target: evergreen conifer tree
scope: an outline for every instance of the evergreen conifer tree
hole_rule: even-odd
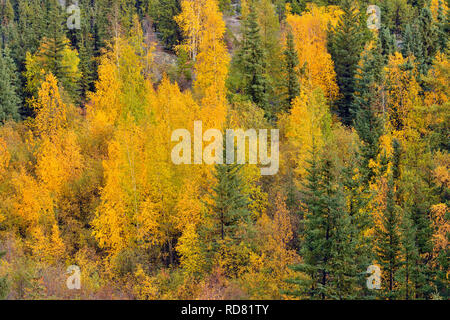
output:
[[[297,53],[294,46],[293,36],[291,32],[287,33],[286,48],[284,52],[285,62],[285,87],[286,93],[285,110],[289,110],[291,106],[292,101],[298,96],[300,92],[300,88],[297,69],[299,62]]]
[[[375,158],[378,153],[379,145],[378,141],[383,132],[382,122],[376,111],[376,106],[379,104],[384,62],[382,54],[381,42],[379,38],[375,46],[362,56],[362,65],[357,68],[357,76],[355,82],[355,91],[353,99],[354,105],[352,109],[355,114],[354,127],[363,143],[361,150],[363,163],[362,172],[366,186],[374,174],[373,170],[369,166],[370,160]]]
[[[417,79],[423,86],[423,82],[421,76],[427,75],[432,65],[433,60],[438,50],[445,47],[448,36],[446,34],[442,33],[445,28],[440,19],[442,19],[442,13],[438,13],[438,20],[436,23],[433,19],[431,11],[429,7],[425,7],[420,10],[420,13],[412,25],[408,24],[406,26],[402,38],[402,53],[405,57],[414,55],[417,65],[418,72]]]
[[[181,42],[182,38],[182,32],[179,26],[174,19],[174,17],[180,14],[181,10],[180,0],[159,0],[154,3],[150,9],[149,15],[150,14],[154,21],[154,26],[166,48],[173,50],[175,46]]]
[[[0,123],[1,123],[9,119],[18,120],[19,118],[19,114],[20,98],[18,94],[18,83],[19,79],[18,75],[16,71],[16,67],[14,62],[10,56],[10,52],[8,48],[0,49]]]
[[[304,201],[307,211],[304,221],[304,239],[301,245],[300,253],[303,259],[303,263],[292,266],[293,270],[305,273],[310,277],[306,280],[300,279],[291,279],[287,282],[299,285],[299,290],[288,293],[295,296],[307,295],[312,299],[349,299],[355,296],[357,283],[356,244],[352,236],[356,233],[346,206],[345,194],[336,174],[335,160],[332,159],[332,155],[325,155],[324,159],[318,161],[318,154],[315,146],[313,146],[312,157],[308,171],[307,181]]]
[[[206,222],[199,232],[203,238],[203,244],[208,264],[212,262],[219,255],[233,254],[239,251],[239,246],[247,240],[245,234],[251,231],[252,227],[251,213],[248,207],[248,196],[245,191],[245,182],[243,181],[242,174],[243,165],[237,164],[217,164],[215,167],[215,177],[217,182],[213,190],[209,204],[208,204],[210,215],[207,216]],[[229,267],[233,268],[236,266],[232,265]],[[224,160],[225,158],[225,149],[224,151]]]
[[[345,125],[352,125],[354,114],[351,110],[353,105],[353,94],[355,90],[355,77],[357,66],[364,43],[364,34],[360,22],[360,16],[353,0],[342,0],[341,7],[343,12],[336,27],[329,32],[329,50],[334,62],[338,85],[340,89],[341,97],[337,103],[338,113]]]
[[[448,20],[445,14],[442,0],[439,0],[438,5],[437,26],[438,49],[438,50],[444,53],[447,48],[448,44],[449,33],[448,26]]]
[[[263,49],[259,26],[257,19],[257,14],[254,6],[252,2],[250,9],[250,11],[244,22],[243,38],[241,47],[238,53],[239,67],[242,74],[243,90],[246,95],[258,106],[264,110],[266,117],[271,117],[271,111],[269,110],[269,106],[267,92],[268,81],[266,75],[266,54]]]
[[[390,32],[389,28],[382,26],[382,27],[379,32],[380,42],[381,42],[382,54],[384,57],[386,62],[388,61],[389,55],[392,55],[396,50],[397,52],[397,48],[395,40],[395,36]]]
[[[63,28],[64,18],[57,2],[55,1],[50,1],[49,4],[47,19],[48,19],[46,34],[42,41],[42,45],[45,49],[43,54],[46,58],[48,70],[58,79],[62,79],[66,75],[67,71],[62,63],[63,55],[63,51],[66,45],[66,36]]]
[[[385,276],[382,280],[385,285],[383,295],[389,299],[395,299],[398,295],[398,289],[397,274],[400,268],[401,243],[400,232],[400,209],[397,205],[398,196],[398,186],[396,182],[400,179],[400,167],[401,147],[399,141],[394,139],[393,144],[394,153],[391,159],[392,171],[388,172],[386,198],[386,207],[381,218],[381,226],[377,226],[376,230],[378,242],[377,253],[380,264]]]

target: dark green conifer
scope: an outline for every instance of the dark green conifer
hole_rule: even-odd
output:
[[[351,0],[342,0],[341,7],[343,12],[336,27],[329,32],[329,51],[333,59],[337,78],[337,82],[342,96],[337,103],[337,111],[344,124],[349,125],[353,123],[354,114],[351,110],[353,103],[353,94],[355,90],[355,76],[360,55],[363,49],[365,37],[360,21],[360,16],[355,3]]]
[[[13,60],[10,56],[10,50],[7,48],[3,49],[0,49],[0,123],[4,122],[10,119],[19,120],[19,109],[21,100],[20,99],[18,89],[18,84],[19,78],[17,73],[15,64]]]

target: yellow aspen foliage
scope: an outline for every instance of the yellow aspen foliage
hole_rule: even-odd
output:
[[[83,160],[80,148],[77,142],[77,135],[72,131],[65,131],[51,137],[43,137],[42,141],[36,156],[37,160],[36,171],[38,177],[45,187],[48,190],[56,195],[59,195],[63,186],[69,181],[73,180],[80,176],[83,166]]]
[[[432,172],[435,184],[439,187],[443,189],[444,188],[450,188],[450,153],[440,151],[435,154],[434,159],[435,166]]]
[[[438,17],[439,7],[440,5],[443,11],[443,15],[444,17],[447,16],[448,6],[447,7],[447,2],[444,0],[431,0],[430,4],[430,8],[434,21],[437,21]]]
[[[101,203],[97,210],[93,222],[94,234],[98,241],[99,245],[113,255],[126,248],[138,246],[142,247],[160,245],[167,242],[171,242],[173,237],[178,231],[180,221],[177,209],[177,203],[184,186],[185,176],[192,170],[186,166],[175,166],[171,160],[171,137],[173,130],[181,128],[193,128],[193,123],[199,108],[189,93],[182,93],[176,84],[172,84],[167,78],[164,78],[149,106],[153,113],[149,117],[154,121],[147,121],[139,124],[127,118],[131,121],[120,120],[114,139],[109,143],[108,159],[103,162],[106,183],[101,193]],[[194,176],[190,173],[189,177],[195,182]]]
[[[9,152],[8,151],[6,142],[0,137],[0,177],[2,177],[5,175],[8,168],[11,157]]]
[[[65,254],[65,246],[60,236],[60,232],[58,226],[54,223],[49,231],[49,235],[47,237],[40,226],[33,227],[32,232],[32,241],[30,245],[32,250],[33,256],[41,261],[49,264],[53,264],[59,262],[64,258]]]
[[[217,0],[185,0],[181,2],[181,13],[175,19],[183,31],[186,40],[180,47],[189,53],[191,58],[195,63],[196,79],[194,84],[194,88],[201,101],[204,111],[204,117],[203,121],[208,128],[220,128],[226,116],[226,94],[225,81],[227,77],[230,58],[224,41],[225,25],[222,14],[219,9]]]
[[[40,226],[36,226],[31,229],[32,241],[30,245],[32,250],[33,256],[41,260],[46,260],[48,257],[47,251],[48,247],[47,245],[48,243],[48,239],[44,234]]]
[[[395,52],[391,57],[390,55],[388,64],[385,68],[386,74],[385,85],[387,92],[388,117],[390,126],[392,130],[401,130],[408,125],[408,118],[411,111],[421,103],[419,96],[420,87],[415,79],[415,74],[416,70],[412,58],[404,58],[399,52]]]
[[[245,20],[249,12],[249,0],[241,0],[241,20]]]
[[[111,55],[112,54],[104,54],[100,59],[100,64],[98,70],[98,80],[96,83],[96,89],[95,93],[90,93],[88,97],[90,101],[87,107],[87,116],[90,121],[90,124],[99,130],[108,126],[114,125],[122,111],[122,107],[120,99],[120,92],[121,85],[118,79],[117,66]]]
[[[31,95],[35,95],[40,87],[45,78],[46,71],[36,62],[37,58],[27,51],[25,59],[25,63],[26,69],[23,74],[27,80],[27,84],[25,88],[26,92],[30,93]]]
[[[61,238],[60,231],[58,226],[56,223],[52,225],[51,234],[49,238],[50,242],[49,241],[50,249],[50,253],[55,262],[60,261],[62,260],[65,255],[66,248],[65,247],[64,243]]]
[[[428,107],[436,104],[441,105],[448,103],[450,95],[450,89],[448,84],[450,83],[450,63],[448,58],[448,54],[442,53],[439,52],[434,59],[432,68],[430,69],[425,81],[431,89],[431,90],[425,92],[425,103]]]
[[[431,208],[432,224],[434,229],[433,237],[433,241],[434,245],[433,250],[437,256],[441,250],[446,250],[449,246],[448,234],[450,233],[450,224],[446,216],[448,212],[448,208],[446,204],[442,203],[434,205]]]
[[[158,289],[152,278],[146,274],[142,267],[142,265],[138,265],[137,269],[134,275],[137,283],[134,287],[134,293],[139,300],[154,300],[158,299]]]
[[[181,186],[180,192],[176,206],[176,209],[179,214],[177,217],[177,226],[180,231],[186,230],[186,226],[191,225],[197,226],[201,221],[202,216],[201,215],[202,206],[199,197],[199,186],[198,181],[188,178],[182,187]]]
[[[62,100],[60,94],[58,87],[57,80],[52,74],[48,74],[38,93],[38,99],[33,104],[36,114],[35,124],[38,134],[43,135],[52,135],[56,133],[61,129],[67,126],[67,107]]]
[[[139,46],[137,49],[134,44],[130,44],[127,40],[123,40],[118,63],[119,63],[118,69],[121,86],[121,92],[122,116],[125,117],[132,115],[136,121],[142,120],[145,116],[146,111],[144,107],[148,105],[146,100],[148,97],[148,90],[150,86],[148,86],[144,73],[146,67],[151,59],[151,51],[143,56],[139,54],[144,54]]]
[[[323,147],[328,136],[331,124],[331,117],[326,100],[319,88],[313,91],[302,91],[299,96],[293,102],[291,113],[288,117],[288,122],[286,130],[286,136],[292,147],[287,156],[294,161],[295,172],[301,180],[306,174],[311,153],[313,149],[314,144],[318,151]]]
[[[131,115],[135,121],[143,119],[149,110],[145,109],[152,94],[153,89],[149,79],[151,76],[150,71],[153,61],[153,46],[143,43],[143,32],[139,20],[135,16],[132,28],[130,38],[120,37],[113,38],[113,42],[105,53],[101,56],[95,93],[88,93],[89,102],[87,108],[87,113],[93,132],[100,133],[110,130],[112,125],[116,126],[121,118],[126,118]]]
[[[262,216],[258,223],[265,231],[263,234],[267,237],[265,242],[267,246],[267,253],[271,253],[274,257],[274,260],[282,261],[284,263],[284,267],[288,267],[296,258],[296,251],[288,248],[290,242],[293,238],[294,234],[294,221],[286,207],[286,198],[279,193],[278,193],[275,199],[275,211],[272,220],[266,215]]]
[[[8,168],[10,160],[11,157],[9,152],[8,152],[6,143],[0,136],[0,185],[6,177],[8,172]],[[0,223],[4,221],[6,219],[0,209]]]
[[[242,173],[243,179],[245,182],[243,190],[248,195],[249,209],[251,213],[252,219],[256,220],[266,213],[267,209],[269,205],[268,196],[267,192],[264,192],[261,185],[259,181],[261,177],[260,173],[260,169],[255,165],[250,165],[248,164],[243,167]]]
[[[299,71],[303,68],[300,81],[302,85],[312,89],[319,87],[323,90],[325,97],[330,101],[335,99],[338,95],[339,91],[336,80],[336,74],[334,70],[334,64],[330,55],[327,50],[327,29],[329,24],[335,25],[338,19],[340,10],[336,7],[318,7],[312,4],[307,11],[300,16],[292,14],[287,14],[286,21],[294,36],[294,42],[299,61]]]
[[[166,127],[164,134],[168,135],[168,147],[170,143],[170,137],[174,129],[183,128],[189,129],[193,127],[193,121],[198,120],[200,109],[198,105],[194,100],[190,92],[181,92],[180,89],[176,83],[171,83],[169,79],[166,76],[162,81],[154,98],[150,103],[152,109],[154,113],[155,119],[157,124]]]
[[[140,140],[134,137],[133,138],[131,130],[122,130],[120,134],[126,134],[126,136],[117,135],[120,140],[112,140],[109,146],[109,159],[104,161],[105,178],[106,183],[102,191],[102,202],[97,209],[95,218],[92,222],[94,233],[100,247],[106,249],[112,253],[117,253],[128,245],[134,239],[131,220],[138,207],[135,165],[136,155],[130,148],[139,145],[134,143]]]
[[[258,220],[257,227],[259,236],[257,243],[258,252],[251,255],[251,260],[247,271],[241,280],[244,286],[250,294],[252,299],[280,299],[285,298],[281,291],[292,289],[292,285],[288,284],[285,280],[289,278],[295,277],[295,272],[288,267],[299,262],[299,257],[294,249],[289,248],[289,244],[293,238],[295,225],[294,221],[286,207],[285,201],[285,197],[278,193],[274,202],[275,210],[272,217],[264,213]],[[271,270],[267,273],[265,270]]]
[[[95,255],[95,249],[91,247],[83,247],[77,251],[73,257],[75,265],[79,266],[82,271],[81,278],[81,287],[85,290],[96,292],[100,289],[105,280],[100,277],[103,261]]]
[[[189,275],[199,275],[204,268],[204,258],[202,254],[202,245],[194,223],[186,225],[182,235],[179,239],[177,246],[177,250],[180,255],[181,266],[185,272]]]
[[[141,59],[140,63],[143,68],[143,74],[146,78],[150,78],[151,74],[151,69],[153,62],[153,53],[156,43],[146,43],[144,38],[144,34],[141,23],[139,19],[139,15],[134,14],[133,18],[133,22],[128,39],[129,43],[134,50],[136,55]]]
[[[175,17],[175,20],[178,24],[182,30],[185,38],[184,44],[183,42],[182,46],[185,51],[189,52],[190,58],[195,61],[198,53],[198,49],[201,35],[202,21],[204,18],[203,8],[209,0],[181,0],[181,13]]]
[[[25,171],[22,167],[18,173],[13,174],[12,181],[15,190],[14,203],[13,207],[15,213],[23,222],[22,228],[26,229],[37,224],[43,220],[53,220],[53,213],[54,201],[47,191],[41,187],[37,181]]]
[[[206,2],[203,8],[203,13],[205,17],[202,22],[197,59],[195,63],[196,77],[194,85],[195,92],[200,95],[205,114],[214,115],[214,119],[210,119],[207,123],[207,127],[217,128],[220,127],[226,116],[226,92],[225,81],[227,77],[230,58],[224,42],[225,24],[216,0],[211,0]]]

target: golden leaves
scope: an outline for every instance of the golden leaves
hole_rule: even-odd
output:
[[[42,135],[51,135],[56,133],[67,125],[67,108],[61,98],[56,77],[51,74],[48,74],[38,93],[38,98],[33,105],[37,113],[35,123],[38,133]]]
[[[294,36],[294,42],[299,60],[299,69],[305,67],[305,71],[301,79],[301,84],[309,88],[314,89],[320,87],[323,91],[326,98],[331,101],[337,98],[339,90],[336,81],[336,75],[334,69],[334,64],[330,55],[327,50],[327,29],[329,23],[335,24],[338,16],[337,10],[319,8],[313,5],[308,12],[303,13],[301,16],[289,14],[286,19],[287,23],[291,29]]]

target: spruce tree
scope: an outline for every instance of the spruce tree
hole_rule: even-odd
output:
[[[401,233],[402,255],[401,269],[398,273],[399,276],[398,279],[401,284],[400,294],[399,298],[408,300],[415,297],[413,295],[414,287],[413,289],[412,279],[417,277],[418,259],[418,253],[415,246],[416,230],[411,219],[410,213],[406,211],[404,214],[401,225]]]
[[[409,145],[410,150],[417,148],[416,154],[412,157],[408,157],[408,162],[405,166],[405,172],[404,177],[401,182],[403,190],[410,190],[409,197],[404,201],[405,215],[405,222],[409,228],[405,230],[404,234],[405,242],[404,247],[405,253],[410,252],[415,253],[409,260],[413,264],[410,268],[410,280],[413,287],[407,292],[408,298],[425,299],[429,299],[434,291],[432,283],[432,268],[430,259],[433,255],[433,244],[432,240],[433,234],[432,224],[429,215],[429,211],[435,200],[433,194],[433,188],[430,183],[424,170],[420,167],[420,163],[425,160],[423,156],[427,157],[427,148],[426,143],[420,143],[419,146]]]
[[[248,200],[247,196],[244,192],[244,183],[241,176],[242,165],[236,164],[221,164],[216,166],[216,171],[215,176],[217,180],[217,185],[213,188],[212,203],[211,209],[215,216],[218,238],[223,241],[226,238],[235,238],[237,229],[240,221],[248,222],[250,217],[250,213],[248,209]]]
[[[9,0],[5,0],[0,2],[0,37],[1,35],[0,41],[0,45],[6,46],[7,42],[7,35],[9,30],[8,30],[11,23],[13,22],[14,18],[14,11],[10,1]]]
[[[426,75],[431,66],[438,47],[438,34],[436,26],[433,20],[431,11],[428,7],[424,7],[420,12],[415,24],[417,28],[415,33],[417,50],[414,50],[414,54],[418,60],[419,64],[418,70],[421,74]]]
[[[250,7],[250,11],[244,22],[244,26],[242,44],[237,56],[240,71],[242,75],[243,91],[254,103],[265,111],[266,117],[270,118],[273,113],[269,110],[269,106],[267,92],[268,81],[266,77],[266,54],[263,48],[255,7],[254,8],[253,2]]]
[[[360,173],[364,171],[366,163],[362,164],[364,157],[355,152],[353,156],[354,161],[348,161],[343,169],[343,184],[347,201],[347,208],[351,222],[350,228],[351,232],[352,246],[355,258],[353,262],[356,269],[353,270],[355,276],[354,283],[355,287],[354,298],[373,298],[373,292],[366,287],[367,275],[364,271],[371,265],[374,260],[374,237],[368,230],[373,230],[374,222],[373,216],[371,213],[370,202],[373,196],[367,184],[366,176]]]
[[[182,32],[179,26],[174,19],[181,11],[181,1],[177,0],[157,0],[151,7],[149,13],[154,21],[154,27],[158,33],[160,38],[164,44],[165,47],[170,50],[173,50],[176,45],[182,41]]]
[[[353,105],[353,94],[355,90],[355,77],[358,61],[364,45],[364,34],[360,22],[360,17],[357,8],[352,0],[343,0],[341,4],[341,8],[343,12],[336,27],[329,32],[329,50],[334,62],[338,85],[340,89],[341,97],[337,102],[338,114],[345,125],[350,125],[353,123],[354,114],[351,109]]]
[[[427,6],[421,10],[418,20],[419,36],[419,40],[422,44],[423,48],[423,63],[425,64],[424,68],[424,74],[426,74],[431,66],[434,58],[437,51],[437,43],[438,35],[436,25],[435,25],[431,11]]]
[[[366,187],[374,175],[373,169],[369,167],[370,160],[375,158],[378,153],[379,145],[379,139],[383,132],[382,122],[376,111],[376,107],[380,104],[381,97],[381,86],[383,78],[383,72],[384,60],[382,54],[381,42],[379,38],[375,46],[363,55],[361,66],[358,66],[355,82],[355,91],[353,99],[354,124],[354,127],[363,143],[361,149],[363,163],[362,170]]]
[[[83,37],[80,44],[79,55],[80,61],[79,68],[82,74],[79,85],[80,85],[81,93],[82,97],[85,98],[87,92],[94,90],[94,82],[97,76],[97,66],[95,62],[94,43],[92,38],[89,34],[86,39]]]
[[[331,245],[330,252],[331,256],[330,263],[330,285],[329,296],[333,299],[353,299],[357,293],[358,278],[356,245],[358,240],[356,230],[346,205],[346,197],[343,186],[333,171],[336,170],[331,160],[326,159],[322,167],[325,191],[325,205],[328,209],[332,224],[331,235]]]
[[[217,181],[212,193],[208,202],[209,213],[206,219],[206,222],[200,230],[200,234],[203,239],[203,245],[208,264],[212,264],[216,258],[222,259],[226,256],[233,256],[237,254],[242,245],[246,243],[248,234],[252,231],[252,222],[250,210],[248,208],[248,195],[245,191],[245,183],[242,176],[243,165],[237,164],[217,164],[215,167],[215,177]],[[227,272],[235,272],[236,265],[232,263],[228,263],[229,270],[224,270]],[[224,151],[224,160],[225,158],[225,149]]]
[[[19,73],[25,71],[24,61],[25,61],[26,52],[34,53],[39,47],[41,38],[46,34],[47,24],[46,7],[42,5],[42,1],[38,0],[31,0],[27,1],[19,1],[17,4],[17,21],[14,28],[13,28],[10,40],[10,46],[14,60],[17,62]]]
[[[326,281],[329,271],[327,263],[331,256],[331,243],[329,237],[330,226],[328,217],[324,216],[325,206],[325,195],[323,190],[319,158],[317,147],[313,143],[312,155],[307,172],[306,190],[304,191],[305,201],[304,199],[306,214],[303,218],[302,234],[304,238],[301,244],[300,254],[303,260],[302,264],[293,265],[291,268],[295,271],[305,273],[310,278],[306,279],[301,277],[287,280],[288,282],[297,285],[297,290],[288,292],[290,295],[299,297],[306,296],[312,299],[324,299],[327,295]]]
[[[18,75],[16,71],[16,67],[14,62],[10,56],[10,52],[8,48],[0,49],[0,123],[4,122],[9,119],[18,120],[19,116],[20,98],[18,94],[18,87],[17,87],[19,79]]]
[[[325,154],[324,159],[318,160],[317,148],[313,147],[312,158],[308,172],[304,201],[307,211],[304,221],[303,240],[301,245],[300,254],[303,259],[303,263],[291,267],[293,270],[303,272],[309,276],[309,280],[293,279],[288,281],[298,285],[300,289],[288,293],[295,296],[307,295],[312,299],[349,299],[354,297],[358,280],[357,273],[355,242],[352,237],[355,233],[351,218],[346,207],[346,199],[345,194],[336,174],[336,164],[331,155]]]
[[[402,36],[402,42],[403,40],[402,47],[402,53],[404,57],[407,57],[415,54],[417,50],[417,46],[418,46],[416,38],[414,37],[412,28],[410,24],[407,24],[405,27],[404,32]]]
[[[66,21],[58,3],[51,0],[48,5],[48,11],[47,16],[48,20],[47,27],[44,37],[42,38],[40,48],[36,55],[43,65],[41,67],[48,73],[52,73],[58,80],[59,84],[63,86],[65,91],[70,94],[70,95],[74,101],[79,102],[79,88],[78,77],[72,72],[71,67],[65,63],[65,56],[70,48],[70,41],[67,39],[64,27]],[[74,52],[72,58],[79,54]],[[76,62],[74,60],[70,62]]]
[[[300,88],[297,68],[299,63],[298,56],[294,46],[293,36],[291,32],[287,33],[286,48],[284,52],[285,62],[285,89],[286,91],[285,110],[290,110],[292,102],[300,93]]]
[[[439,0],[438,3],[437,27],[438,49],[440,51],[444,53],[447,48],[449,35],[449,31],[447,27],[448,25],[448,21],[446,16],[445,15],[443,4],[442,0]]]
[[[388,61],[389,55],[392,55],[397,49],[395,38],[395,37],[387,27],[382,26],[379,32],[380,42],[381,42],[382,54],[384,57],[386,62]]]
[[[386,206],[381,219],[381,226],[377,226],[376,230],[377,236],[377,253],[380,264],[385,276],[381,281],[386,283],[383,294],[386,298],[391,299],[398,297],[398,289],[397,274],[400,268],[401,243],[400,232],[400,208],[396,205],[399,197],[397,181],[399,181],[400,175],[400,167],[401,147],[398,141],[394,139],[393,144],[394,152],[391,161],[392,168],[388,173],[387,181],[386,200]]]
[[[282,105],[283,103],[283,97],[280,97],[279,92],[277,89],[284,81],[284,73],[279,71],[283,70],[283,59],[279,57],[283,56],[283,50],[281,42],[280,44],[281,32],[280,23],[272,0],[260,0],[255,2],[255,7],[259,25],[262,44],[265,55],[266,93],[268,102],[271,106]],[[274,113],[280,110],[270,110]]]
[[[67,73],[66,67],[62,65],[63,56],[63,52],[66,46],[66,39],[64,29],[63,30],[64,18],[58,4],[56,1],[50,1],[48,5],[49,5],[47,17],[48,21],[47,28],[44,39],[42,41],[42,47],[45,48],[43,54],[46,58],[48,71],[52,73],[59,80],[63,79]]]

